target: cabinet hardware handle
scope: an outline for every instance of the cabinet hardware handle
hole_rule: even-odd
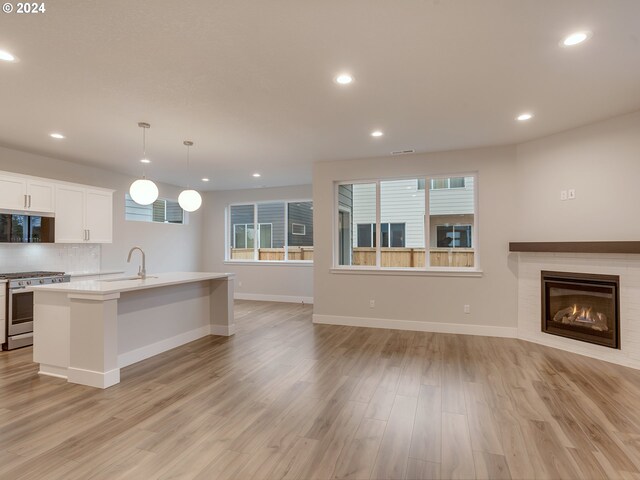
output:
[[[90,229],[88,229],[87,232],[87,240],[90,241]]]
[[[28,195],[28,207],[31,208],[31,195]]]
[[[24,208],[27,208],[27,196],[25,193],[24,198]]]

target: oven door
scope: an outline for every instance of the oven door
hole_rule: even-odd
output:
[[[9,289],[7,324],[7,328],[8,336],[17,335],[33,331],[33,290],[25,287],[18,287]]]

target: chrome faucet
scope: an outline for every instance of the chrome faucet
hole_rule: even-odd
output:
[[[129,252],[127,260],[127,263],[130,263],[132,255],[135,250],[139,250],[141,252],[142,256],[142,263],[140,267],[139,266],[138,276],[142,279],[146,279],[146,258],[145,253],[142,249],[141,247],[135,246]]]

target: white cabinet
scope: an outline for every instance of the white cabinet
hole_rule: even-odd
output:
[[[56,185],[56,199],[55,216],[56,220],[55,229],[56,243],[111,243],[113,238],[112,231],[112,191],[87,188],[73,185]]]
[[[38,212],[54,212],[55,208],[55,184],[49,182],[37,180],[27,180],[28,210]]]
[[[0,345],[6,342],[6,319],[5,315],[6,309],[6,294],[5,296],[6,288],[6,283],[0,283]]]
[[[22,210],[26,209],[27,204],[26,197],[27,192],[26,179],[20,177],[0,176],[0,209]]]
[[[85,225],[87,232],[87,241],[91,243],[112,243],[113,239],[112,213],[113,209],[113,203],[112,192],[108,192],[101,190],[97,190],[87,189],[85,193]]]
[[[15,176],[17,177],[1,175],[0,178],[0,209],[18,210],[50,213],[54,211],[55,202],[54,204],[55,183]]]

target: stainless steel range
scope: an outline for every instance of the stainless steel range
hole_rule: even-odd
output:
[[[0,274],[0,279],[7,279],[6,342],[3,346],[4,350],[9,350],[34,344],[33,343],[33,293],[32,286],[66,282],[70,282],[70,276],[60,272],[48,272],[38,271],[36,272],[24,272]]]

